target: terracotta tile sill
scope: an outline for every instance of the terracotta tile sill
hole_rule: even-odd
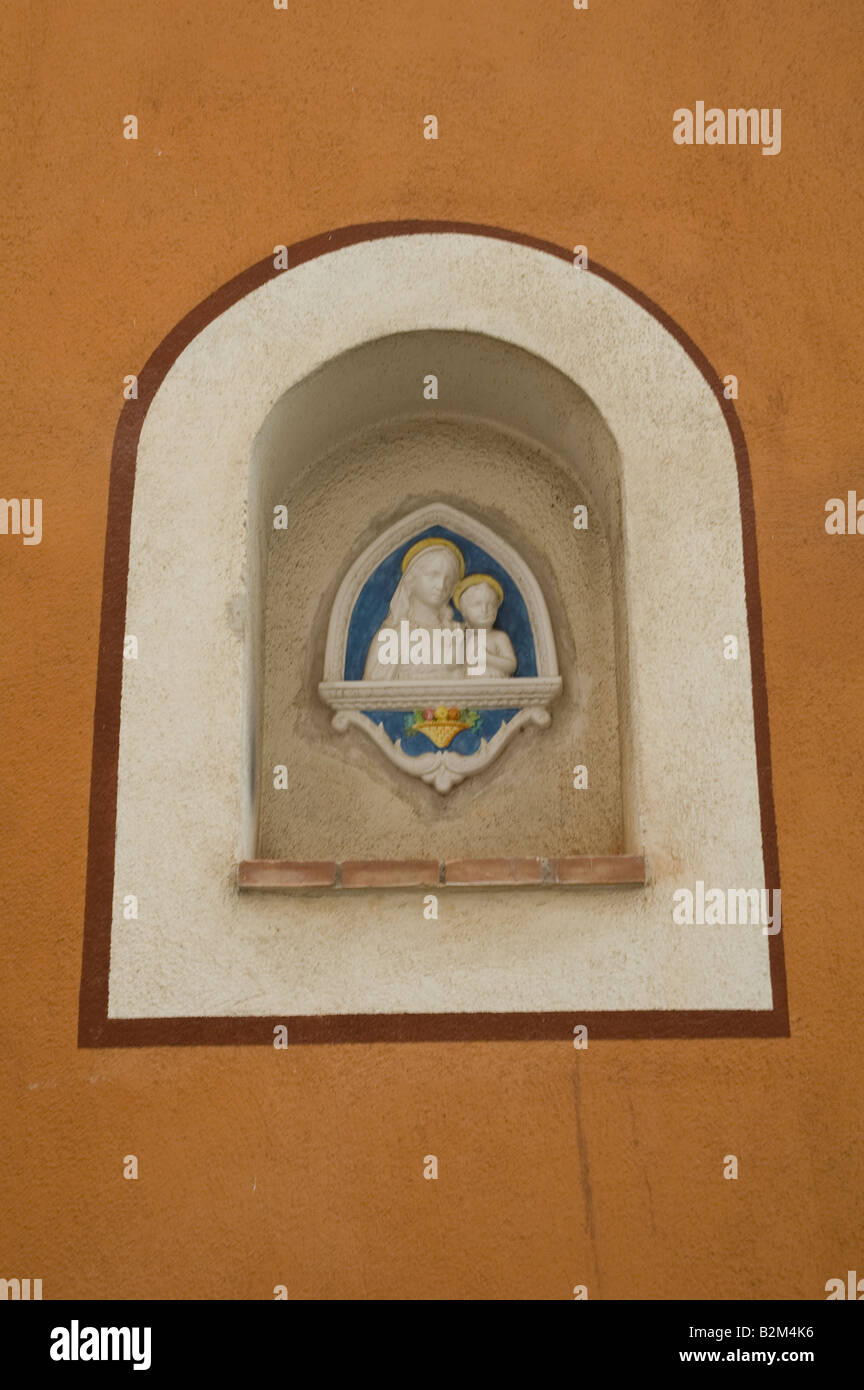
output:
[[[390,860],[386,861],[344,861],[341,866],[341,884],[343,888],[421,886],[439,885],[439,864],[437,860],[408,860],[402,861]]]
[[[445,862],[444,883],[453,886],[492,886],[538,884],[543,883],[543,865],[539,858],[499,858],[487,859],[449,860]]]
[[[575,887],[589,885],[644,885],[646,881],[646,861],[642,855],[608,855],[559,858],[506,858],[451,860],[317,861],[253,860],[238,864],[237,881],[240,890],[301,890],[313,888],[345,890],[417,887]]]
[[[238,866],[238,887],[242,889],[279,889],[302,888],[314,886],[331,887],[336,885],[337,867],[336,862],[320,861],[297,862],[274,860],[242,861]]]

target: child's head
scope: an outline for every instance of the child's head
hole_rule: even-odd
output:
[[[499,607],[503,599],[503,591],[498,581],[487,575],[475,574],[466,576],[456,587],[452,598],[469,626],[477,628],[489,628],[494,625]]]

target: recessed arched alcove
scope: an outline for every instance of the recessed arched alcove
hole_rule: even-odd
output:
[[[292,1039],[571,1036],[574,1020],[610,1037],[675,1031],[772,1032],[784,1029],[780,939],[733,925],[694,930],[672,922],[673,893],[698,881],[756,889],[777,884],[754,529],[744,442],[715,374],[670,321],[611,275],[575,269],[565,251],[501,232],[431,225],[348,230],[293,248],[284,274],[267,261],[224,288],[172,332],[139,377],[140,397],[123,411],[113,460],[94,761],[81,1032],[85,1041],[273,1040],[272,1023],[284,1023]],[[445,794],[406,775],[334,725],[326,645],[346,583],[400,574],[415,543],[437,538],[482,561],[508,602],[542,595],[562,687],[548,703],[551,724],[520,731],[498,760]],[[337,858],[356,844],[378,871],[365,878]],[[295,880],[282,861],[299,847],[309,856]],[[442,894],[437,918],[423,908],[430,886]],[[575,764],[588,763],[588,788],[572,787]],[[576,505],[587,507],[588,530],[571,526]],[[738,638],[737,660],[723,660],[727,634]],[[136,659],[123,660],[124,635],[135,636]],[[386,876],[394,858],[414,876]],[[283,789],[272,778],[277,763],[289,773]],[[280,505],[292,530],[273,527]],[[395,548],[374,558],[380,537]],[[536,679],[529,661],[515,679]],[[245,891],[296,886],[300,893]]]
[[[253,450],[251,531],[267,540],[251,605],[262,606],[257,858],[294,860],[610,855],[637,850],[640,842],[629,738],[626,598],[620,549],[620,467],[614,437],[596,407],[579,387],[534,354],[484,334],[422,330],[373,340],[333,359],[279,400],[262,427]],[[338,735],[319,684],[342,679],[343,648],[327,662],[328,624],[344,578],[366,550],[386,552],[437,529],[487,559],[473,562],[488,569],[497,551],[543,611],[560,693],[548,706],[551,725],[541,733],[533,726],[489,766],[467,779],[442,803],[433,786],[408,776],[380,755],[371,742]],[[574,794],[574,765],[587,767],[591,795]],[[273,767],[285,766],[291,795],[273,785]],[[574,528],[574,507],[584,507],[588,527]],[[504,693],[495,703],[519,705],[515,694]],[[487,733],[499,722],[486,714]],[[271,520],[284,507],[279,527]]]

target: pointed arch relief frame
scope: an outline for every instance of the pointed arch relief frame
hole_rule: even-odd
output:
[[[531,728],[542,730],[552,722],[549,707],[562,690],[550,616],[539,583],[516,549],[478,520],[445,503],[430,503],[392,524],[364,550],[348,570],[338,590],[331,613],[325,652],[324,679],[318,686],[320,698],[333,710],[332,727],[341,735],[353,729],[361,731],[399,771],[418,778],[444,796],[468,777],[481,773],[499,758],[515,734]],[[511,577],[527,608],[538,672],[536,676],[400,682],[344,679],[350,622],[361,591],[383,560],[406,542],[436,526],[470,538],[502,564]],[[466,694],[478,709],[512,709],[518,711],[473,753],[465,754],[446,747],[417,755],[405,754],[398,739],[394,741],[365,710],[408,710],[414,705],[463,702]]]
[[[81,1047],[272,1043],[275,1024],[295,1043],[571,1038],[575,1023],[587,1025],[591,1038],[788,1037],[789,1024],[782,934],[761,937],[767,975],[750,943],[738,955],[725,949],[721,933],[696,948],[704,999],[693,975],[675,965],[686,938],[667,935],[669,882],[681,880],[681,870],[654,844],[651,881],[627,911],[606,913],[592,889],[567,923],[548,902],[523,916],[520,944],[482,932],[491,976],[478,982],[476,1000],[426,997],[398,1006],[382,988],[366,1007],[355,1007],[351,972],[315,1003],[282,972],[274,987],[285,989],[285,1005],[262,980],[249,987],[262,931],[282,920],[284,909],[246,927],[229,861],[242,857],[243,757],[230,772],[231,785],[208,805],[205,853],[194,871],[165,859],[157,821],[141,822],[141,785],[123,748],[123,730],[135,725],[141,701],[122,659],[129,604],[145,629],[151,615],[134,606],[139,578],[132,535],[142,443],[151,467],[155,449],[171,455],[152,409],[192,344],[218,345],[230,331],[229,312],[282,276],[269,255],[204,300],[168,334],[139,374],[139,396],[121,412],[112,455],[95,714],[79,1031]],[[737,474],[738,523],[751,701],[752,774],[757,810],[747,842],[758,849],[766,888],[780,888],[752,484],[744,434],[718,374],[684,331],[639,290],[593,261],[573,287],[606,287],[603,294],[590,293],[571,326],[612,351],[639,352],[639,335],[653,346],[644,385],[701,377],[694,401],[701,422],[708,402],[725,424]],[[473,264],[483,243],[503,243],[511,256],[537,253],[533,266],[573,265],[570,250],[526,235],[475,224],[419,221],[350,226],[290,246],[287,274],[319,262],[318,290],[328,290],[331,254],[390,240],[397,250],[419,237],[424,248],[441,241],[440,273],[458,280],[462,247]],[[451,326],[495,334],[505,309],[520,325],[523,344],[542,355],[546,331],[543,306],[518,292],[505,306],[494,278],[495,296],[471,314],[455,311]],[[118,909],[128,882],[132,839],[150,855],[148,886],[155,897],[173,874],[173,897],[132,934]],[[550,964],[535,958],[533,976],[546,979],[546,998],[497,1000],[495,985],[515,971],[538,930],[545,931]],[[601,310],[626,301],[632,307],[618,339],[595,327],[598,298]],[[424,937],[409,926],[412,976],[424,978]],[[231,724],[242,716],[234,702],[217,732],[227,745],[241,749]],[[224,873],[212,871],[230,824],[236,848],[223,857]],[[359,963],[342,925],[339,938],[349,973]],[[591,974],[607,940],[617,965]],[[155,983],[146,996],[132,985],[142,965]],[[264,306],[255,328],[264,340],[276,323]],[[325,931],[316,944],[317,963],[332,956]],[[462,983],[458,962],[448,961],[449,978],[457,991]],[[335,277],[344,293],[370,298],[364,285],[353,289]],[[687,873],[694,869],[694,846],[685,836]],[[637,722],[644,713],[650,688],[635,701]],[[217,657],[237,662],[220,636]],[[228,533],[214,512],[215,544]],[[197,576],[192,576],[188,601],[200,601]],[[218,940],[207,932],[214,913],[220,919]],[[174,835],[182,806],[169,804]],[[158,710],[158,679],[146,696]],[[634,317],[638,311],[655,326],[649,333]],[[197,851],[203,827],[189,823]],[[180,431],[175,442],[180,452],[192,437]],[[649,407],[645,422],[650,432],[657,424]],[[171,633],[166,646],[185,654]],[[215,389],[206,371],[200,388]],[[583,939],[594,956],[579,955]],[[437,326],[433,312],[422,326]],[[218,445],[216,424],[208,438]]]

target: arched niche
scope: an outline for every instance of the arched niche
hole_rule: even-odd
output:
[[[82,1016],[84,1040],[209,1038],[207,1021],[260,1019],[287,1018],[294,1038],[566,1035],[576,1010],[610,1035],[662,1031],[780,1031],[784,1027],[780,942],[733,927],[690,933],[670,926],[672,893],[694,881],[755,887],[777,883],[752,511],[743,445],[716,378],[693,346],[612,276],[575,270],[564,251],[483,230],[409,227],[349,231],[296,248],[283,275],[264,262],[179,327],[140,376],[141,400],[124,413],[115,450],[97,715]],[[506,457],[511,481],[532,458],[552,493],[558,476],[562,524],[583,499],[596,526],[568,543],[597,538],[608,580],[597,624],[611,644],[603,708],[616,714],[620,848],[646,854],[648,883],[631,890],[547,891],[546,883],[447,898],[447,932],[429,932],[416,891],[282,895],[238,894],[235,865],[257,853],[267,721],[267,598],[272,592],[273,506],[313,495],[317,480],[347,487],[361,453],[371,480],[384,443],[409,459],[436,439],[452,449],[457,436]],[[360,528],[326,533],[335,562],[300,663],[303,688],[314,693],[322,674],[327,618],[348,564],[400,515],[433,501],[463,509],[510,542],[539,579],[557,633],[563,567],[545,553],[563,540],[524,534],[530,493],[481,505],[446,475],[395,496]],[[433,347],[445,359],[433,410],[421,395]],[[146,903],[147,930],[128,931],[122,905],[130,892]],[[297,533],[301,562],[321,553],[321,534],[313,526]],[[138,638],[138,660],[121,663],[123,631]],[[723,661],[724,635],[739,635],[739,660]],[[272,1042],[272,1032],[250,1025],[249,1038]],[[288,789],[302,815],[302,783]],[[570,746],[562,780],[578,759]]]
[[[481,333],[420,330],[371,340],[334,358],[279,399],[262,427],[253,449],[251,530],[267,539],[254,608],[268,611],[261,630],[262,699],[257,715],[260,774],[255,856],[267,859],[391,859],[400,857],[609,855],[640,851],[632,757],[622,742],[628,735],[627,630],[620,537],[620,486],[616,442],[585,392],[533,353]],[[528,606],[541,674],[465,700],[511,709],[506,731],[491,714],[484,721],[498,744],[466,764],[461,746],[415,760],[388,720],[376,724],[380,752],[334,735],[334,723],[316,697],[323,687],[343,735],[350,723],[372,733],[368,709],[411,707],[404,692],[364,696],[342,680],[350,611],[369,569],[400,543],[406,544],[437,524],[499,556]],[[591,797],[573,796],[573,767],[590,765]],[[267,773],[282,765],[298,796],[282,797]],[[459,695],[430,687],[422,703],[451,704]],[[574,530],[573,507],[587,509],[588,531]],[[432,373],[438,381],[437,399],[424,399],[423,382]],[[281,505],[288,512],[285,529],[275,529],[269,519]],[[450,793],[446,814],[434,793]],[[332,816],[334,800],[345,806],[341,817]],[[527,735],[510,751],[513,732]],[[422,782],[405,781],[408,767]]]

